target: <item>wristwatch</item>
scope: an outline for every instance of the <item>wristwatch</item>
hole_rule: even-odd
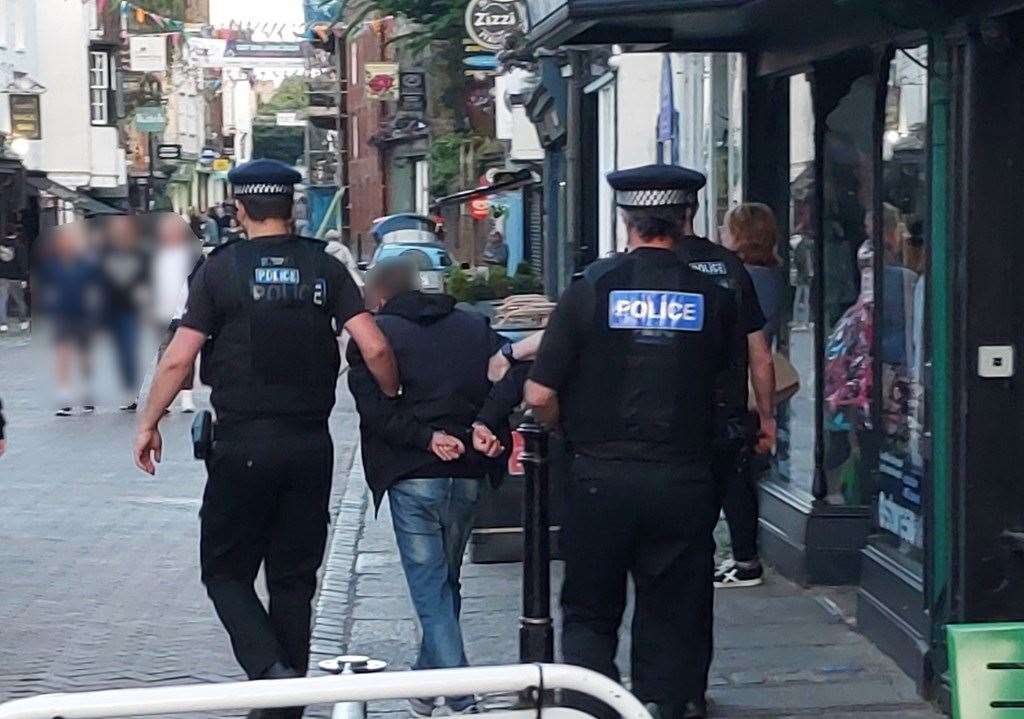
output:
[[[514,352],[513,343],[506,343],[501,347],[500,352],[503,357],[511,364],[515,364],[520,361],[515,357]]]

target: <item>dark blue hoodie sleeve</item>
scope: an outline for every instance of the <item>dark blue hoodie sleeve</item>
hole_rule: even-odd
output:
[[[411,446],[423,450],[429,450],[434,430],[421,422],[400,407],[397,400],[388,398],[380,391],[379,387],[352,341],[349,346],[347,354],[350,366],[348,374],[348,386],[355,400],[361,423],[361,427],[378,435],[391,444]]]
[[[0,440],[5,439],[5,432],[6,422],[3,413],[3,409],[2,400],[0,400]]]
[[[530,364],[522,363],[514,366],[508,371],[503,379],[493,385],[491,390],[478,415],[477,421],[481,422],[495,433],[503,431],[507,427],[509,415],[522,403],[524,384],[530,371]]]

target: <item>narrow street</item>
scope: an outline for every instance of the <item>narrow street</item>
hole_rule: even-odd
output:
[[[135,419],[104,406],[92,417],[55,418],[41,399],[49,375],[23,336],[0,340],[0,385],[10,420],[10,451],[0,470],[6,498],[0,509],[0,544],[5,547],[0,588],[0,701],[47,692],[232,680],[241,677],[198,577],[198,510],[203,481],[202,465],[189,459],[188,415],[173,414],[164,421],[165,455],[156,478],[148,478],[133,467],[128,449]],[[850,594],[810,593],[773,575],[765,587],[719,593],[717,647],[711,694],[719,717],[819,715],[831,719],[859,716],[923,719],[939,716],[919,701],[912,682],[844,621],[840,607]],[[350,651],[386,660],[394,670],[407,669],[414,658],[418,632],[396,553],[386,508],[374,519],[353,440],[356,420],[350,398],[342,390],[332,423],[337,449],[333,510],[335,521],[317,608],[312,661]],[[464,624],[471,661],[480,664],[516,662],[520,579],[518,565],[466,565]],[[373,715],[391,718],[409,714],[403,702],[372,704]],[[620,652],[620,668],[628,667],[628,632]],[[307,715],[328,717],[327,708],[314,707]],[[556,563],[553,584],[557,591],[560,568]]]
[[[0,658],[0,701],[42,693],[242,679],[225,634],[200,583],[198,563],[198,512],[205,477],[201,463],[192,460],[188,434],[192,416],[173,412],[162,424],[164,459],[153,479],[133,466],[130,449],[136,418],[102,405],[92,417],[55,418],[48,402],[49,367],[24,337],[0,338],[0,389],[9,423],[9,452],[0,464],[4,497],[0,510]],[[336,444],[335,494],[340,498],[354,451],[352,407],[345,393],[333,421]]]

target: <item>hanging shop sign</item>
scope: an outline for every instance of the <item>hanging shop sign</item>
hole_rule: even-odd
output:
[[[277,112],[275,120],[278,127],[302,127],[306,125],[306,120],[299,113],[292,111],[288,112]]]
[[[9,94],[10,124],[12,135],[30,140],[41,140],[41,126],[40,97],[37,95]]]
[[[303,60],[302,43],[292,42],[248,42],[236,40],[228,40],[225,51],[225,58],[252,59],[286,59]]]
[[[157,147],[157,157],[162,160],[177,160],[181,159],[182,153],[182,146],[179,144],[159,144]]]
[[[224,63],[227,41],[223,39],[190,37],[185,42],[190,65],[201,68],[221,68]]]
[[[212,164],[212,169],[216,172],[226,172],[230,170],[232,166],[232,161],[227,158],[221,157],[214,160]]]
[[[471,40],[486,50],[494,52],[504,49],[507,41],[513,34],[525,32],[525,11],[522,5],[515,0],[471,0],[466,8],[465,21],[466,30]]]
[[[166,71],[167,65],[167,41],[165,35],[152,35],[150,36],[130,36],[129,41],[129,47],[130,57],[129,64],[131,72],[151,72],[162,73]]]
[[[490,216],[490,201],[485,197],[475,197],[469,201],[469,213],[472,218],[478,220],[487,220]]]
[[[134,119],[136,128],[141,132],[150,133],[158,133],[164,131],[166,124],[166,114],[163,106],[141,106],[136,109]]]
[[[397,101],[399,92],[398,65],[394,63],[365,63],[364,68],[364,85],[366,93],[368,99],[383,101]]]

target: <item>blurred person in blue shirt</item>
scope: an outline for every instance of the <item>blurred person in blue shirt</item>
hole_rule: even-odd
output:
[[[148,263],[139,233],[140,229],[136,218],[125,216],[114,216],[104,220],[101,225],[99,263],[104,282],[103,325],[113,339],[124,400],[120,407],[121,411],[132,411],[136,408],[135,395],[139,384],[138,369],[139,315],[144,301],[148,277]]]
[[[73,412],[73,366],[77,361],[84,383],[81,399],[81,408],[84,414],[92,413],[95,408],[90,396],[92,374],[91,351],[92,339],[99,322],[102,303],[103,279],[97,263],[89,251],[86,229],[83,223],[71,223],[57,228],[44,246],[38,267],[38,277],[41,290],[40,303],[42,310],[52,325],[56,354],[56,386],[59,408],[56,416],[71,416]]]

